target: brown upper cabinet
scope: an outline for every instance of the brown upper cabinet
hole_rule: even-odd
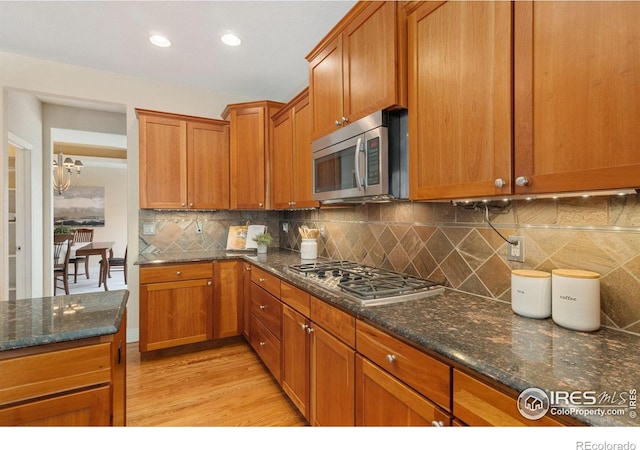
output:
[[[309,103],[308,89],[305,89],[273,116],[274,132],[274,137],[271,160],[271,177],[274,181],[271,185],[272,191],[271,198],[272,208],[280,209],[310,208],[319,206],[318,202],[313,200],[312,170],[311,127],[311,110]]]
[[[410,173],[410,197],[414,200],[448,199],[516,194],[538,194],[637,187],[640,183],[640,129],[636,125],[640,112],[640,30],[636,25],[640,19],[640,4],[632,2],[419,2],[408,16]]]
[[[270,209],[268,169],[270,164],[269,158],[274,125],[270,119],[285,104],[271,101],[259,101],[227,105],[221,116],[230,122],[230,209]]]
[[[139,121],[140,155],[140,207],[152,209],[229,209],[229,124],[225,121],[136,109]]]
[[[407,106],[406,54],[406,16],[400,2],[389,1],[384,2],[358,2],[315,48],[307,57],[309,64],[309,78],[310,102],[312,110],[312,139],[319,138],[341,127],[381,109]]]

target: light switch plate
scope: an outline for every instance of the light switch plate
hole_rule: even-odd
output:
[[[155,235],[156,233],[156,227],[154,223],[146,223],[144,224],[143,225],[143,235]]]

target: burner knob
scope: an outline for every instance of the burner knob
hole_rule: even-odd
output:
[[[339,276],[341,275],[341,271],[339,269],[335,269],[332,271],[332,275],[335,277]]]
[[[326,274],[324,270],[323,272],[322,270],[317,272],[317,276],[320,278],[326,278]]]

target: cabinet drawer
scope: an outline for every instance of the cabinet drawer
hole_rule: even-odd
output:
[[[451,382],[451,367],[399,340],[361,321],[357,321],[357,351],[431,400],[448,411],[451,411],[451,398],[450,394]]]
[[[196,263],[156,266],[145,266],[140,268],[140,283],[143,284],[161,282],[169,282],[194,279],[213,278],[213,262],[207,263]]]
[[[281,336],[282,310],[282,305],[280,301],[256,285],[252,283],[251,288],[251,313],[257,317],[279,340]]]
[[[561,423],[547,415],[538,420],[530,420],[522,416],[517,409],[517,400],[513,397],[506,394],[473,377],[455,369],[453,373],[453,415],[467,424],[473,426],[561,426]]]
[[[310,294],[287,283],[283,282],[281,284],[281,294],[280,298],[282,302],[290,306],[308,318],[310,315]]]
[[[312,321],[320,325],[326,330],[350,346],[355,348],[355,318],[349,314],[319,299],[311,296],[311,308],[310,317]]]
[[[279,383],[281,382],[281,345],[280,340],[273,335],[256,316],[251,314],[251,345]]]
[[[251,272],[251,281],[267,291],[277,298],[280,298],[281,293],[280,288],[280,279],[277,277],[253,265]]]
[[[4,405],[81,388],[107,383],[111,382],[111,343],[103,343],[82,347],[62,350],[0,361],[0,405]]]

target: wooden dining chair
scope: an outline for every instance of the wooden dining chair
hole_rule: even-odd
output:
[[[117,258],[113,257],[113,249],[110,250],[110,255],[108,259],[109,265],[108,277],[111,278],[111,270],[114,269],[118,270],[122,269],[124,273],[124,280],[125,286],[127,283],[127,263],[128,245],[125,249],[124,258]],[[98,287],[100,287],[103,281],[103,273],[102,268],[103,260],[100,260],[99,280]]]
[[[93,242],[93,234],[94,230],[90,228],[79,228],[75,230],[73,242],[75,244],[88,243]],[[77,283],[77,279],[78,271],[79,264],[84,262],[84,268],[87,279],[89,279],[89,255],[85,256],[77,257],[74,254],[74,257],[70,259],[70,263],[74,265],[74,283]]]
[[[69,276],[69,265],[71,244],[73,240],[73,235],[57,235],[54,239],[54,297],[56,294],[60,283],[65,292],[66,296],[70,293],[68,280]]]

